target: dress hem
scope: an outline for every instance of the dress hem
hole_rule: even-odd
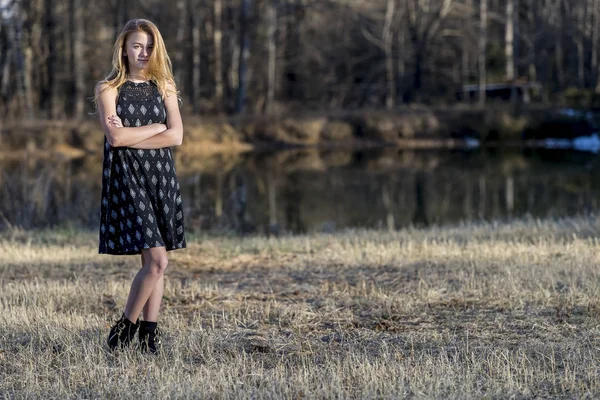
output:
[[[142,251],[137,251],[137,253],[134,249],[134,251],[128,252],[113,252],[99,251],[98,254],[117,255],[140,255]],[[145,248],[146,250],[151,248],[164,247],[165,247],[166,251],[182,250],[188,247],[185,245],[182,247],[178,247],[168,248],[165,246],[152,246],[148,248]]]

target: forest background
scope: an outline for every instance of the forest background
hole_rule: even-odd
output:
[[[600,88],[600,0],[243,0],[111,1],[87,3],[81,0],[2,0],[0,4],[0,111],[1,119],[81,119],[94,109],[90,99],[95,83],[108,73],[114,40],[127,20],[141,16],[155,22],[163,34],[183,99],[182,109],[186,115],[283,115],[292,112],[336,112],[340,110],[375,109],[393,110],[409,104],[424,104],[435,107],[455,105],[466,84],[481,88],[476,100],[480,105],[486,102],[485,84],[523,82],[540,84],[536,101],[554,105],[572,102],[587,105]]]

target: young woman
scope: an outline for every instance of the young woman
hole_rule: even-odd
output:
[[[96,85],[95,100],[105,135],[104,146],[99,253],[122,255],[140,254],[142,267],[134,278],[123,314],[110,330],[107,342],[111,349],[128,345],[134,338],[138,327],[140,348],[145,352],[156,353],[159,349],[160,341],[157,323],[164,287],[164,272],[168,264],[167,251],[186,248],[181,194],[170,147],[182,144],[183,129],[171,64],[161,34],[152,22],[142,19],[133,19],[126,24],[115,43],[110,75]],[[139,321],[139,314],[143,314],[143,321]]]

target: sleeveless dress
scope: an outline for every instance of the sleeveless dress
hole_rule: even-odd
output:
[[[186,247],[182,199],[172,153],[169,147],[157,149],[137,149],[126,147],[111,147],[105,136],[104,143],[100,231],[99,234],[99,253],[120,255],[131,254],[140,254],[142,249],[163,246],[169,251]],[[119,91],[117,103],[117,114],[121,119],[124,127],[135,127],[157,123],[166,123],[167,116],[162,97],[156,85],[151,81],[139,83],[126,81]]]

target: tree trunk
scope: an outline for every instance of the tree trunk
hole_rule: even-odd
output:
[[[56,8],[58,5],[55,0],[45,0],[45,12],[46,18],[45,22],[48,45],[47,72],[47,86],[45,95],[47,115],[49,119],[53,119],[58,117],[58,87],[57,83],[58,63],[58,54],[57,47],[59,38],[57,34],[57,29],[58,29],[56,21],[57,17],[56,12]]]
[[[222,0],[214,0],[214,29],[213,33],[214,53],[214,68],[215,90],[215,107],[217,111],[222,111],[223,103],[223,95],[224,91],[223,80],[223,71],[222,48]]]
[[[581,88],[585,88],[585,65],[584,42],[585,38],[584,37],[585,32],[584,32],[580,31],[576,33],[575,42],[576,40],[577,56],[577,63],[578,69],[577,73],[579,86]],[[585,10],[583,4],[577,7],[576,13],[577,17],[576,20],[579,27],[585,26]]]
[[[14,32],[14,42],[10,45],[15,47],[15,64],[17,76],[17,91],[21,110],[18,110],[15,114],[22,110],[25,117],[31,119],[34,115],[31,92],[30,76],[31,68],[31,50],[25,37],[24,40],[23,23],[23,18],[17,16],[12,25]],[[14,13],[24,12],[21,10],[17,9]]]
[[[562,41],[563,37],[563,25],[562,0],[557,0],[556,7],[553,11],[555,15],[557,23],[556,36],[555,51],[555,55],[556,77],[558,84],[558,90],[562,90],[565,86],[565,73],[563,63],[563,45]]]
[[[396,87],[392,48],[392,24],[395,8],[395,0],[387,0],[387,4],[382,37],[385,56],[386,76],[387,77],[386,104],[386,109],[393,109],[395,105],[396,93]]]
[[[533,82],[537,81],[538,77],[536,62],[536,51],[537,49],[535,41],[535,30],[530,40],[531,44],[529,49],[529,54],[530,60],[528,69],[529,77],[529,81]],[[534,13],[535,9],[535,0],[528,0],[528,7],[527,18],[530,29],[536,27],[536,18]]]
[[[463,36],[462,37],[462,72],[461,76],[463,85],[468,84],[471,78],[471,50],[469,46],[475,36],[473,32],[472,25],[473,21],[471,19],[473,18],[474,12],[473,0],[467,0],[466,4],[468,11],[467,15],[465,16]]]
[[[595,91],[600,94],[600,58],[599,54],[600,38],[600,0],[594,0],[594,23],[592,51],[592,68],[595,75],[596,83]]]
[[[191,56],[192,60],[191,83],[191,101],[194,113],[200,113],[201,83],[201,25],[202,19],[201,12],[194,7],[192,7],[192,0],[188,0],[188,13],[190,22],[191,38]]]
[[[228,50],[229,56],[225,59],[225,64],[227,80],[226,93],[236,93],[225,100],[227,105],[227,112],[233,111],[234,113],[237,108],[237,106],[239,87],[239,66],[241,49],[240,38],[241,27],[237,23],[239,20],[241,13],[241,3],[239,7],[231,6],[227,18],[228,24],[236,24],[230,28],[230,32],[226,37],[226,44],[223,46]],[[234,4],[238,4],[240,0],[236,0]],[[239,12],[239,16],[235,14]]]
[[[265,109],[266,114],[268,115],[272,114],[275,96],[276,72],[276,36],[275,38],[277,19],[277,3],[273,1],[268,1],[267,4],[266,16],[267,30],[268,65],[267,70],[267,93]]]
[[[480,9],[480,26],[479,49],[479,103],[483,106],[486,101],[486,83],[487,79],[486,75],[487,71],[486,65],[487,59],[486,55],[487,39],[487,21],[488,15],[487,4],[488,0],[481,0]]]
[[[128,7],[131,5],[124,1],[118,0],[114,0],[112,4],[114,8],[114,39],[116,39],[122,30],[125,24],[128,20],[129,13],[128,12]]]
[[[419,43],[415,43],[414,69],[413,84],[413,95],[411,95],[411,101],[420,98],[419,93],[421,89],[421,85],[422,65],[424,61],[423,49],[420,47]]]
[[[249,10],[251,6],[251,0],[241,0],[240,31],[240,46],[238,68],[238,91],[236,111],[239,114],[244,113],[246,100],[247,82],[246,76],[248,61],[250,57],[249,26],[248,22],[249,16]]]
[[[505,39],[505,47],[506,69],[506,80],[511,82],[515,79],[514,58],[514,14],[515,0],[507,0],[506,7],[506,16]]]
[[[592,0],[592,22],[593,20],[592,29],[591,67],[592,74],[591,79],[596,86],[596,91],[598,91],[598,85],[600,82],[597,75],[599,63],[598,50],[599,43],[600,33],[600,0]]]
[[[584,49],[583,38],[579,37],[576,44],[577,48],[578,72],[577,77],[578,75],[578,83],[580,88],[585,88],[585,58]]]
[[[14,29],[13,23],[3,25],[3,28],[6,32],[6,46],[3,52],[3,57],[0,57],[0,93],[6,110],[8,111],[10,99],[9,87],[12,63],[14,59],[15,48]]]
[[[179,45],[176,47],[174,55],[174,63],[173,67],[175,71],[175,77],[178,88],[183,82],[184,70],[185,70],[183,61],[184,57],[185,46],[182,45],[185,39],[186,17],[187,16],[186,1],[184,0],[177,0],[178,20],[176,34],[176,41]],[[193,12],[194,11],[190,6],[189,10]]]
[[[81,0],[70,0],[69,5],[70,32],[71,40],[71,58],[72,84],[72,91],[73,101],[72,114],[74,118],[79,119],[83,118],[85,107],[85,78],[84,74],[85,68],[85,58],[83,52],[83,46],[82,42],[84,34],[84,27]]]
[[[398,40],[397,73],[396,83],[397,87],[396,91],[398,102],[403,101],[405,92],[404,82],[406,71],[406,62],[405,53],[407,49],[406,42],[406,29],[401,23],[398,31],[398,35],[397,42]]]
[[[4,90],[4,79],[5,81],[4,72],[5,66],[7,62],[7,54],[8,46],[5,46],[6,30],[6,24],[0,24],[0,104],[4,104],[5,95]]]

